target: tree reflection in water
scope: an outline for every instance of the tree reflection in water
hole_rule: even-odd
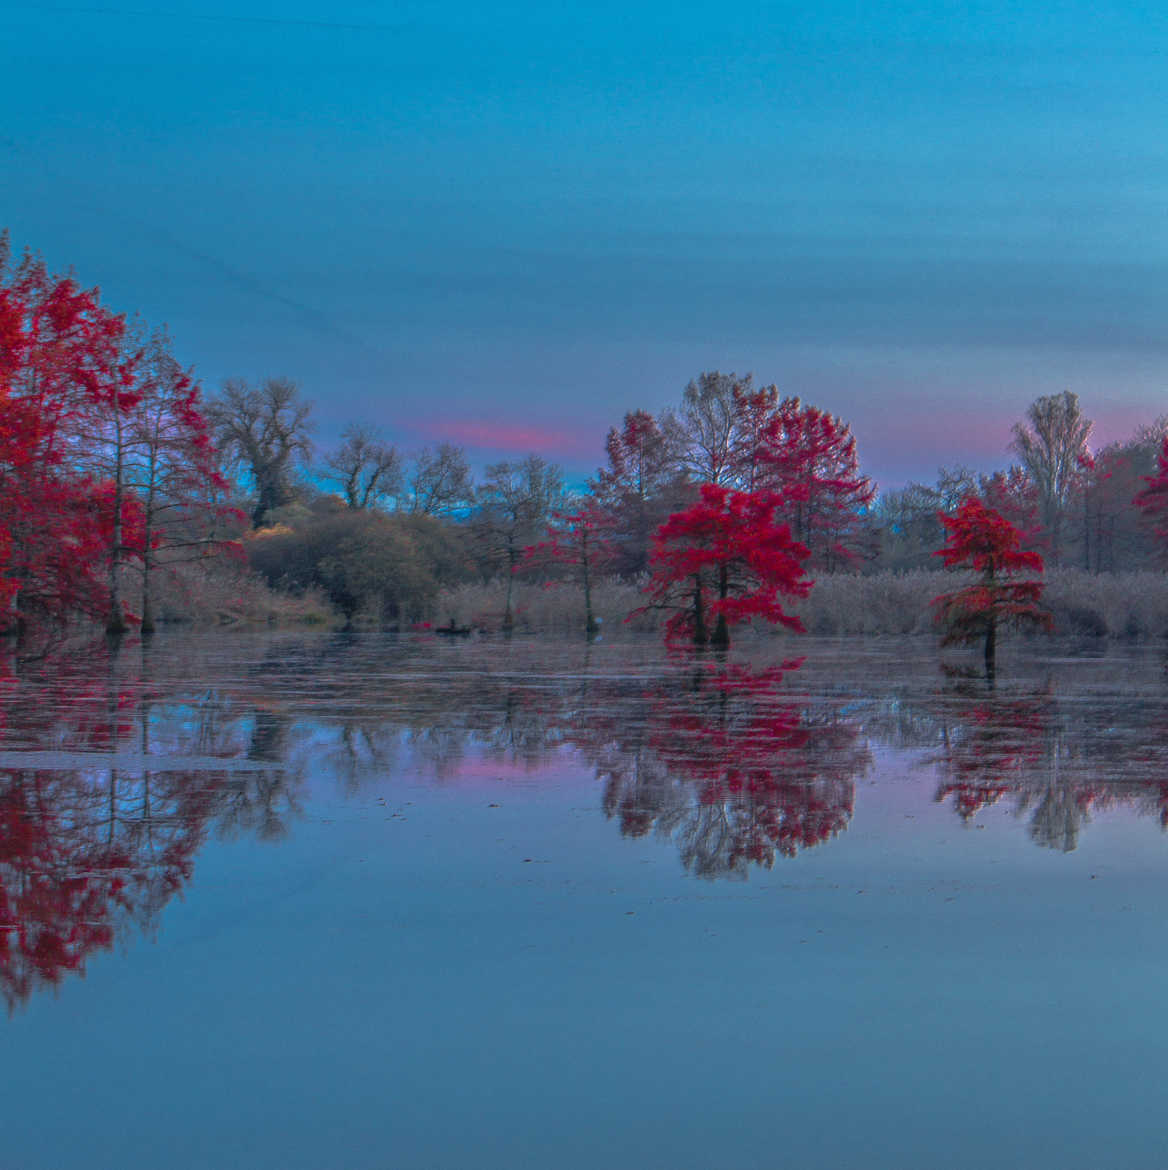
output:
[[[604,785],[604,812],[618,819],[623,835],[637,837],[653,832],[676,842],[686,868],[703,877],[746,876],[750,865],[772,867],[777,856],[792,857],[800,850],[824,843],[846,829],[854,810],[855,780],[870,768],[871,756],[857,726],[841,718],[837,710],[817,705],[814,714],[790,699],[782,678],[798,664],[762,671],[698,661],[687,687],[651,688],[640,697],[640,718],[629,719],[627,706],[609,702],[601,706],[621,713],[616,718],[585,720],[569,733],[569,740],[592,760]]]
[[[434,642],[323,636],[242,641],[194,640],[163,655],[145,649],[90,653],[0,683],[0,989],[11,1010],[39,987],[52,986],[130,930],[152,932],[164,908],[191,880],[198,850],[214,835],[279,840],[298,815],[305,776],[330,777],[349,794],[406,774],[444,784],[491,766],[539,775],[553,757],[583,759],[599,780],[602,809],[625,836],[667,839],[691,874],[740,878],[840,836],[852,822],[856,783],[873,765],[869,744],[927,749],[941,777],[935,796],[969,822],[994,802],[1012,802],[1038,845],[1071,850],[1092,811],[1121,804],[1168,821],[1168,762],[1158,688],[1136,703],[1119,682],[1088,702],[1071,685],[990,690],[968,681],[936,688],[931,664],[848,674],[838,658],[757,670],[701,656],[661,661],[656,648],[551,647],[538,641],[450,646]]]
[[[1029,816],[1029,837],[1039,846],[1063,852],[1074,851],[1092,812],[1124,806],[1158,817],[1162,827],[1168,827],[1168,784],[1160,780],[1168,763],[1159,731],[1131,726],[1133,711],[1125,712],[1124,733],[1107,726],[1109,712],[1095,707],[1089,719],[1084,705],[1060,702],[1050,685],[1028,693],[985,691],[967,683],[944,692],[936,705],[942,750],[936,759],[942,776],[935,798],[939,803],[952,799],[954,810],[968,824],[982,811],[1004,799],[1012,802],[1016,816]]]
[[[108,948],[130,928],[152,934],[164,908],[190,879],[195,856],[211,831],[248,831],[278,837],[286,810],[294,808],[288,774],[275,751],[248,751],[264,743],[267,726],[243,709],[233,712],[215,692],[163,701],[142,675],[140,657],[98,652],[82,662],[62,662],[49,681],[12,683],[4,694],[5,747],[37,752],[37,767],[0,767],[0,992],[11,1012],[37,989],[57,985],[67,973],[83,973],[89,955]],[[185,757],[192,766],[174,766]]]

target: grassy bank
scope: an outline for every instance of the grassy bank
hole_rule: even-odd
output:
[[[881,573],[865,576],[842,574],[820,576],[808,598],[791,606],[812,633],[827,635],[905,635],[933,633],[931,599],[969,580],[958,574],[919,570],[905,573]],[[1046,572],[1045,602],[1054,616],[1056,634],[1121,638],[1157,638],[1168,634],[1168,574],[1148,571],[1100,575],[1063,567]],[[575,635],[583,629],[584,607],[580,588],[568,584],[549,588],[527,584],[515,584],[516,629],[523,632]],[[501,580],[442,591],[436,609],[436,620],[496,630],[501,626],[505,590]],[[645,614],[626,624],[625,617],[645,601],[636,585],[608,581],[594,588],[593,604],[607,636],[658,630],[660,615]]]
[[[280,592],[269,587],[260,576],[240,562],[220,557],[215,563],[172,566],[157,575],[155,590],[155,620],[161,624],[189,624],[197,626],[231,626],[278,625],[339,626],[342,622],[341,616],[317,590],[310,590],[298,595]],[[128,578],[126,595],[133,599],[134,579]]]

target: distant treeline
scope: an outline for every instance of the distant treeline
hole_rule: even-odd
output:
[[[1164,544],[1149,509],[1135,503],[1155,474],[1165,432],[1164,419],[1143,427],[1130,440],[1091,450],[1091,426],[1073,393],[1039,398],[1014,429],[1011,464],[989,475],[942,467],[935,482],[880,494],[862,471],[853,434],[842,419],[742,376],[705,372],[684,388],[678,404],[655,415],[633,410],[607,433],[605,461],[581,493],[566,493],[561,470],[537,455],[491,465],[476,483],[463,450],[448,444],[407,456],[356,426],[337,449],[304,466],[315,472],[311,481],[287,462],[282,478],[248,462],[239,416],[250,417],[257,432],[278,433],[282,423],[308,418],[286,382],[229,386],[212,407],[238,482],[273,482],[261,511],[258,492],[248,496],[256,529],[245,543],[251,561],[274,587],[298,591],[318,587],[348,618],[398,622],[452,619],[502,625],[513,619],[513,584],[580,580],[582,567],[590,567],[593,587],[606,580],[637,587],[647,580],[657,530],[668,518],[693,503],[700,484],[713,483],[744,493],[767,488],[784,495],[776,516],[808,550],[811,576],[913,574],[940,567],[933,554],[946,540],[940,514],[952,514],[970,495],[982,499],[1025,532],[1027,545],[1043,554],[1048,567],[1108,574],[1154,570],[1161,564]],[[494,578],[501,588],[473,594],[484,601],[472,614],[448,600]],[[817,614],[815,627],[854,629],[857,616],[830,621]],[[1078,613],[1079,632],[1101,624]],[[810,602],[793,606],[800,613],[822,608]],[[441,592],[448,613],[434,606]],[[905,617],[917,629],[921,615]]]
[[[663,411],[631,410],[607,432],[604,462],[581,492],[567,491],[562,469],[537,454],[491,464],[476,478],[465,451],[451,442],[403,452],[367,425],[353,423],[332,450],[318,450],[312,439],[312,404],[290,379],[230,380],[209,397],[173,357],[167,335],[111,312],[71,278],[50,274],[36,255],[15,259],[0,235],[0,609],[7,631],[25,635],[80,618],[99,621],[114,632],[167,619],[240,620],[290,608],[385,627],[466,621],[508,629],[516,622],[515,588],[571,581],[592,625],[592,590],[633,597],[651,574],[657,531],[698,502],[704,484],[724,490],[719,499],[766,499],[765,524],[789,530],[811,576],[894,574],[931,568],[946,535],[940,518],[976,496],[1019,528],[1049,565],[1099,575],[1158,567],[1164,542],[1156,529],[1156,479],[1166,420],[1149,423],[1124,443],[1092,448],[1090,424],[1072,393],[1038,398],[1014,428],[1009,465],[990,475],[942,467],[935,482],[882,493],[863,471],[851,427],[835,414],[734,374],[702,373]],[[449,599],[476,587],[497,602],[471,615],[451,613]]]

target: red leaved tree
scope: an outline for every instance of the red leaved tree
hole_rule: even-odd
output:
[[[620,428],[610,428],[606,440],[607,466],[599,470],[589,486],[598,504],[611,518],[611,536],[615,557],[613,567],[617,573],[633,576],[648,570],[653,533],[682,502],[685,488],[665,431],[653,416],[641,409],[626,414]]]
[[[939,520],[949,532],[947,544],[934,554],[943,558],[946,568],[971,569],[980,574],[980,581],[934,599],[935,619],[946,628],[943,644],[983,642],[987,675],[994,675],[997,632],[1000,625],[1036,625],[1048,629],[1053,625],[1049,614],[1038,605],[1044,585],[1036,579],[1015,580],[1017,573],[1044,571],[1040,554],[1022,549],[1023,533],[999,513],[971,495],[953,515],[939,513]]]
[[[42,260],[31,253],[10,265],[7,237],[0,233],[0,630],[20,633],[57,626],[77,616],[102,621],[111,633],[120,633],[138,619],[122,601],[123,576],[128,568],[143,568],[143,615],[149,624],[151,573],[159,564],[220,546],[225,510],[218,503],[224,487],[196,386],[171,355],[165,332],[147,338],[100,304],[97,290],[83,290],[71,279],[50,274]]]
[[[40,259],[29,255],[9,269],[6,237],[0,237],[0,426],[0,573],[5,580],[0,628],[24,630],[32,621],[59,622],[78,613],[119,625],[121,613],[115,582],[117,564],[139,517],[115,480],[95,479],[84,466],[84,438],[94,417],[108,411],[120,418],[133,402],[132,385],[136,356],[124,347],[125,321],[100,305],[96,290],[82,290],[72,279],[51,276]]]
[[[652,576],[647,589],[652,601],[640,610],[665,609],[672,612],[666,626],[668,637],[689,636],[696,645],[728,646],[730,625],[757,618],[803,632],[802,622],[784,610],[779,597],[806,597],[813,583],[804,574],[803,563],[809,555],[807,548],[793,538],[788,524],[776,522],[775,513],[784,501],[780,494],[771,492],[740,492],[708,483],[701,486],[699,502],[683,512],[676,513],[657,531],[652,562]]]
[[[585,634],[591,642],[599,631],[592,604],[592,587],[598,573],[608,570],[614,563],[617,555],[612,538],[614,519],[591,499],[585,499],[577,510],[569,514],[554,514],[547,530],[549,539],[525,548],[520,568],[546,570],[563,566],[579,583],[583,592],[585,607]]]
[[[107,446],[106,457],[113,457],[117,473],[134,500],[141,515],[140,540],[128,546],[141,566],[141,620],[143,632],[153,631],[155,579],[160,570],[223,552],[239,552],[239,545],[233,538],[246,521],[242,512],[224,503],[229,485],[220,472],[218,454],[213,447],[199,385],[171,354],[168,335],[160,330],[147,341],[135,382],[136,400],[117,431],[117,446]]]
[[[708,372],[687,386],[680,411],[665,414],[662,429],[678,474],[693,483],[707,482],[745,492],[767,490],[783,494],[778,517],[789,525],[795,538],[809,548],[812,566],[830,571],[845,567],[864,551],[867,540],[863,515],[875,494],[874,484],[860,473],[856,444],[848,424],[828,412],[802,403],[798,397],[781,397],[775,385],[755,388],[751,376]]]
[[[794,537],[810,549],[812,564],[830,572],[846,566],[857,557],[863,537],[863,513],[875,495],[875,485],[860,473],[855,439],[846,423],[829,413],[790,397],[777,401],[777,389],[769,387],[739,401],[740,416],[755,423],[741,429],[753,448],[740,454],[756,485],[783,493],[784,501],[778,515],[790,525]]]

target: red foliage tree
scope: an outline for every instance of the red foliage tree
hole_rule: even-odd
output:
[[[590,485],[598,507],[609,515],[614,556],[613,568],[621,574],[636,575],[648,570],[653,532],[682,501],[682,476],[674,460],[666,434],[654,417],[643,410],[626,413],[621,427],[609,429],[605,445],[609,464],[599,470]]]
[[[26,631],[81,616],[102,621],[111,632],[123,632],[136,619],[120,596],[125,567],[142,564],[146,581],[167,527],[180,515],[184,545],[190,541],[193,515],[222,489],[195,385],[168,354],[165,336],[157,333],[145,346],[127,331],[125,320],[100,305],[97,290],[83,290],[71,279],[51,275],[41,259],[31,255],[10,266],[6,236],[0,236],[0,630]]]
[[[597,574],[611,567],[617,558],[612,538],[613,518],[592,500],[585,500],[574,513],[554,515],[548,527],[548,540],[525,547],[521,569],[564,567],[578,580],[583,591],[585,606],[585,633],[589,640],[594,639],[600,629],[592,605],[592,586]]]
[[[238,552],[239,544],[229,536],[247,520],[243,513],[222,503],[229,487],[219,468],[218,454],[213,447],[199,387],[190,372],[183,369],[171,353],[166,333],[156,333],[147,343],[135,382],[136,399],[119,428],[117,449],[106,449],[119,477],[140,511],[139,540],[127,545],[141,567],[141,622],[144,633],[154,629],[154,581],[158,570],[227,550]]]
[[[96,290],[81,290],[72,279],[50,276],[42,262],[29,255],[9,272],[6,239],[0,239],[0,323],[4,356],[0,371],[0,544],[6,557],[0,571],[7,582],[3,626],[21,629],[40,618],[56,622],[78,613],[115,623],[121,620],[113,581],[119,556],[137,517],[116,482],[97,480],[84,469],[82,438],[97,415],[111,411],[118,416],[133,403],[132,385],[136,356],[124,349],[125,321],[100,305]]]
[[[1051,616],[1038,605],[1044,585],[1036,579],[1012,580],[1015,574],[1028,571],[1042,573],[1043,562],[1039,553],[1023,550],[1020,530],[976,497],[968,497],[953,516],[940,512],[939,519],[949,533],[947,544],[935,553],[951,569],[968,568],[980,574],[980,581],[934,599],[935,619],[946,628],[943,644],[983,642],[986,671],[991,676],[995,669],[997,629],[1004,624],[1051,626]]]
[[[738,492],[711,484],[702,484],[699,501],[690,508],[673,516],[656,532],[652,577],[647,589],[652,601],[640,611],[663,608],[673,612],[666,625],[669,637],[688,635],[696,645],[728,646],[730,625],[759,618],[802,632],[802,623],[784,610],[779,597],[805,597],[814,583],[805,577],[803,566],[809,551],[792,537],[789,526],[774,519],[784,497],[774,492]]]
[[[875,495],[875,485],[860,473],[856,443],[848,425],[835,416],[792,397],[778,400],[776,387],[771,386],[750,394],[736,393],[740,422],[737,454],[743,473],[753,486],[783,493],[778,515],[788,523],[795,538],[808,547],[812,565],[834,572],[857,558],[863,537],[862,514]]]

